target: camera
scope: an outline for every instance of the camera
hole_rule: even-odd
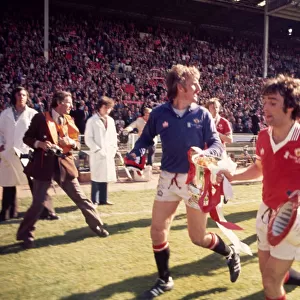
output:
[[[46,153],[52,155],[59,157],[62,157],[63,155],[63,149],[56,145],[52,145],[51,148],[48,149]]]
[[[33,151],[31,150],[29,150],[28,154],[22,154],[20,155],[20,159],[28,159],[29,161],[33,161]]]

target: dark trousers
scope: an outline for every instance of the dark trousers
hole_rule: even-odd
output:
[[[2,200],[2,208],[0,214],[0,221],[4,221],[9,219],[10,218],[14,218],[18,217],[18,203],[16,195],[17,188],[14,186],[10,187],[3,187]],[[45,202],[44,203],[44,208],[41,215],[42,218],[46,218],[50,215],[55,215],[55,211],[53,205],[51,197],[47,194],[47,198]],[[28,182],[31,192],[32,194],[33,192],[33,182],[31,178],[27,176]]]
[[[99,182],[91,181],[91,199],[94,204],[99,203],[97,204],[102,203],[102,204],[107,202],[107,182]]]
[[[45,219],[49,216],[54,215],[55,215],[55,211],[53,205],[52,199],[50,195],[47,192],[46,196],[46,200],[44,202],[44,207],[42,212],[40,216],[40,218]],[[29,186],[32,194],[33,194],[33,179],[32,181],[31,177],[27,176]]]
[[[17,233],[17,240],[25,240],[31,237],[33,237],[33,233],[35,228],[35,224],[39,218],[44,206],[44,202],[46,201],[47,197],[47,191],[51,185],[51,181],[42,181],[35,179],[33,181],[33,199],[32,203],[30,207],[26,213]],[[81,211],[85,218],[86,222],[94,232],[98,227],[102,228],[103,223],[94,207],[92,203],[81,190],[80,185],[77,179],[70,180],[66,179],[64,182],[60,182],[60,174],[55,174],[54,179],[66,193],[77,206]]]
[[[16,187],[14,186],[10,187],[3,187],[2,200],[2,208],[0,214],[0,221],[3,221],[8,219],[11,218],[17,217],[18,213],[17,201],[16,194]]]
[[[154,157],[156,148],[157,147],[153,145],[153,146],[148,147],[147,150],[147,161],[146,165],[148,165],[152,166],[154,161]]]

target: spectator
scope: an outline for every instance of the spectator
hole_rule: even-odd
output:
[[[91,189],[91,196],[93,204],[106,205],[112,205],[113,203],[108,200],[107,189],[108,182],[116,181],[116,173],[114,157],[115,157],[117,150],[117,134],[114,121],[109,115],[114,105],[114,101],[106,96],[103,96],[96,105],[96,114],[87,121],[85,133],[85,143],[90,149]]]

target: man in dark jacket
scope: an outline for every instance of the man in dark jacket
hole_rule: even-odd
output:
[[[34,149],[33,159],[28,164],[25,169],[25,173],[29,176],[33,177],[33,200],[32,204],[26,213],[17,233],[17,240],[22,240],[25,249],[33,247],[34,238],[33,234],[34,226],[42,211],[47,191],[51,185],[52,179],[56,181],[82,212],[89,227],[100,237],[105,237],[110,234],[103,228],[103,223],[93,205],[91,201],[82,192],[77,178],[78,174],[74,161],[72,150],[78,150],[80,146],[78,139],[79,132],[72,119],[69,115],[72,105],[71,93],[62,91],[54,94],[51,105],[51,112],[41,113],[35,115],[23,139],[24,143]]]

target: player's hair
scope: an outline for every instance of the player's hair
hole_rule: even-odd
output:
[[[95,110],[98,112],[102,106],[105,106],[109,108],[113,108],[114,106],[114,100],[106,96],[102,96],[98,102],[97,102],[95,106]]]
[[[167,95],[168,99],[172,101],[177,95],[177,84],[181,84],[185,89],[186,81],[187,79],[191,78],[200,80],[200,73],[198,69],[196,67],[192,66],[190,67],[179,64],[175,65],[174,65],[168,73],[166,80],[167,90]]]
[[[64,91],[58,91],[54,93],[51,104],[51,108],[56,108],[59,104],[63,102],[66,97],[70,96],[70,97],[72,96],[70,92]]]
[[[291,116],[293,120],[295,120],[300,117],[300,79],[298,79],[281,74],[276,77],[277,78],[268,79],[264,85],[262,91],[262,95],[264,96],[277,93],[278,92],[284,99],[284,105],[283,110],[286,114],[288,108],[293,108]]]
[[[25,91],[27,96],[27,102],[29,99],[29,94],[27,90],[23,87],[21,86],[17,86],[19,87],[16,87],[13,91],[11,95],[11,103],[14,107],[15,106],[17,101],[16,99],[16,95],[18,92]]]
[[[147,107],[143,109],[143,115],[145,115],[147,113],[151,113],[152,109],[148,107]]]
[[[209,106],[213,104],[217,104],[220,110],[221,106],[221,104],[219,98],[214,97],[214,98],[209,99],[206,104],[206,108],[209,109]]]

